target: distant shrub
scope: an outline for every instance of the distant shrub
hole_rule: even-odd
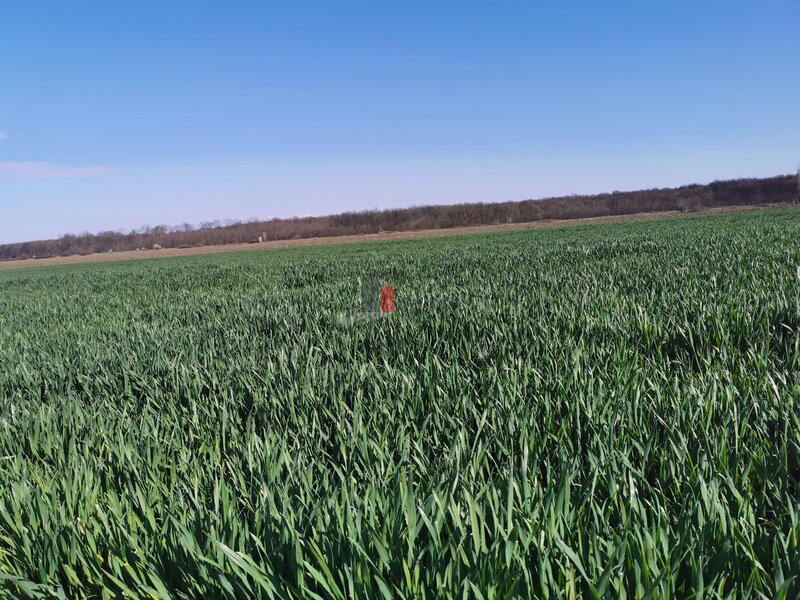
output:
[[[713,182],[707,185],[693,184],[676,188],[654,189],[629,192],[616,191],[604,194],[493,203],[479,203],[432,206],[416,206],[404,209],[372,210],[319,217],[276,219],[261,222],[219,221],[202,223],[197,229],[186,223],[173,227],[164,225],[148,226],[126,233],[107,231],[96,234],[65,235],[58,239],[0,245],[0,260],[75,254],[85,255],[99,252],[132,250],[140,248],[159,249],[166,247],[188,248],[213,245],[340,236],[511,223],[522,223],[543,220],[559,220],[668,211],[691,212],[712,207],[792,203],[797,201],[800,182],[793,174],[763,179],[745,179]]]

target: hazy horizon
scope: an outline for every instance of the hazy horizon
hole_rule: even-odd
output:
[[[350,212],[360,212],[345,209],[338,212],[314,214],[303,214],[280,216],[275,215],[240,217],[231,217],[223,216],[193,221],[187,219],[171,222],[150,222],[128,227],[93,229],[86,228],[78,230],[64,231],[49,238],[26,239],[7,242],[0,242],[0,245],[42,241],[49,239],[58,239],[65,235],[74,235],[79,236],[87,233],[94,235],[106,231],[123,232],[127,233],[147,227],[167,226],[171,228],[187,224],[198,230],[204,223],[218,223],[224,226],[228,222],[246,222],[254,219],[265,222],[275,219],[284,219],[314,217],[323,217]],[[507,201],[544,200],[556,198],[567,198],[571,195],[563,195],[559,196],[545,196],[533,198],[510,198],[506,200],[486,201],[474,201],[483,204],[501,203]],[[445,205],[449,203],[429,203],[424,205],[418,204],[411,204],[400,206],[363,208],[359,211],[414,208],[420,206]],[[656,188],[651,187],[634,190],[623,189],[605,190],[594,192],[586,192],[579,195],[598,195],[615,192],[635,192]],[[663,188],[674,188],[697,184],[705,185],[721,178],[715,178],[715,180],[700,182],[689,182]],[[765,178],[784,176],[792,174],[776,174]],[[662,186],[655,186],[660,189]],[[737,177],[732,179],[742,179]]]
[[[792,0],[678,1],[666,5],[625,0],[605,6],[582,1],[565,4],[527,2],[381,5],[364,2],[235,3],[151,4],[79,0],[70,4],[9,2],[0,7],[0,90],[0,244],[53,238],[63,234],[220,220],[333,214],[348,211],[469,202],[490,202],[665,187],[794,172],[800,157],[800,130],[795,107],[800,81],[793,76],[800,51],[800,3]]]

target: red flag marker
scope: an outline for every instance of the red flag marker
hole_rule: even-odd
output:
[[[381,286],[381,312],[386,313],[390,313],[395,311],[394,299],[395,289],[393,286]]]

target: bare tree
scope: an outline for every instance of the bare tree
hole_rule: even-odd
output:
[[[12,244],[0,244],[0,259],[26,258],[70,254],[86,254],[94,252],[131,250],[135,248],[172,247],[237,243],[258,240],[282,240],[352,234],[368,234],[384,230],[414,230],[509,222],[527,222],[543,219],[564,219],[680,209],[691,211],[709,207],[772,203],[800,205],[800,165],[796,175],[788,174],[766,179],[745,179],[713,182],[707,185],[693,185],[670,189],[657,189],[590,196],[573,196],[516,202],[422,206],[382,211],[370,210],[319,217],[272,218],[262,222],[228,220],[223,223],[218,220],[201,223],[198,230],[188,223],[172,227],[146,225],[126,233],[122,230],[93,233],[85,231],[77,235],[64,234],[61,238]]]

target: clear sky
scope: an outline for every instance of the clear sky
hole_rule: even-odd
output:
[[[302,215],[422,204],[504,200],[663,186],[793,172],[800,157],[800,0],[677,0],[535,1],[513,0],[293,1],[0,0],[0,243],[82,232],[219,219]]]

